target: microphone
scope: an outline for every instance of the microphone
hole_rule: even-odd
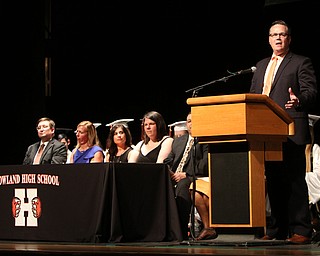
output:
[[[249,73],[253,73],[255,72],[257,68],[254,66],[251,67],[251,68],[243,70],[241,70],[237,72],[231,72],[227,70],[227,72],[231,75],[215,80],[214,80],[210,82],[193,88],[186,91],[186,92],[193,91],[193,93],[192,97],[196,97],[199,90],[204,88],[206,86],[217,82],[222,81],[226,82],[230,77],[233,77],[237,75],[245,74]]]
[[[243,70],[236,72],[234,73],[238,75],[243,74],[252,73],[250,72],[254,73],[256,71],[256,67],[254,66],[251,67],[251,68]]]

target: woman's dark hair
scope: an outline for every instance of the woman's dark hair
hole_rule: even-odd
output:
[[[113,138],[116,130],[117,128],[121,128],[125,134],[126,138],[126,140],[125,144],[127,147],[131,147],[132,143],[132,136],[130,131],[127,127],[122,124],[115,124],[117,125],[113,125],[109,133],[106,144],[106,147],[110,156],[109,162],[110,160],[111,162],[116,155],[118,151],[117,145],[115,143]]]
[[[150,138],[145,134],[144,127],[145,119],[147,118],[152,120],[156,123],[157,131],[157,141],[160,141],[164,136],[168,135],[167,127],[163,117],[161,114],[155,111],[150,111],[145,114],[142,120],[142,138],[146,145],[150,140]]]

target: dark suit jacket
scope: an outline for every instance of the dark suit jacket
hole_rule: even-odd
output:
[[[40,160],[40,164],[62,164],[66,163],[67,157],[67,150],[65,144],[55,139],[52,139],[45,148]],[[26,164],[32,165],[33,163],[34,158],[40,145],[40,141],[29,146],[25,155],[25,157],[23,161],[23,164],[28,165]]]
[[[172,145],[172,149],[169,155],[164,161],[164,163],[168,164],[174,173],[178,166],[182,157],[188,141],[189,133],[180,137],[175,138]],[[195,172],[196,176],[208,176],[208,144],[201,144],[197,143],[195,148],[196,156],[196,165]],[[194,168],[193,165],[194,148],[193,147],[187,158],[186,162],[184,166],[184,170],[188,175],[188,176],[192,177]]]
[[[299,98],[300,106],[295,108],[284,110],[294,119],[295,127],[295,135],[290,137],[295,143],[299,145],[311,143],[308,120],[308,110],[315,105],[317,96],[317,87],[314,69],[311,61],[309,58],[295,54],[289,51],[281,63],[278,69],[272,85],[269,97],[277,103],[281,107],[285,109],[285,103],[291,99],[288,92],[289,87],[291,87],[295,95]],[[256,66],[257,68],[253,76],[250,91],[252,93],[256,93],[261,94],[263,88],[265,71],[270,60],[270,56],[258,62]]]

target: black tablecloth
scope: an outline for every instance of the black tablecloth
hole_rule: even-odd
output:
[[[7,240],[86,242],[165,241],[181,241],[182,239],[176,205],[170,179],[165,165],[161,164],[106,164],[36,165],[32,166],[16,165],[0,166],[0,240]]]

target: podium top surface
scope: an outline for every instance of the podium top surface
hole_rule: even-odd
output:
[[[270,98],[267,95],[247,93],[248,94],[232,94],[228,95],[210,96],[201,97],[193,98],[187,98],[187,104],[191,106],[215,105],[222,104],[246,103],[262,103],[266,105],[274,112],[279,116],[287,123],[289,124],[294,122],[288,113],[275,102]]]

